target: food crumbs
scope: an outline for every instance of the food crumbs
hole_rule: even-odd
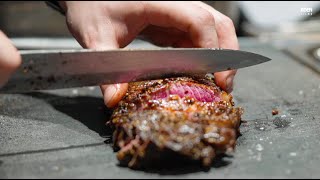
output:
[[[276,115],[280,112],[276,109],[273,109],[272,111],[272,115]]]

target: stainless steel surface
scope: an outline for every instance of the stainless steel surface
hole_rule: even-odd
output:
[[[90,50],[38,50],[20,51],[22,55],[23,63],[5,86],[0,91],[10,93],[25,92],[37,90],[57,89],[64,88],[79,87],[106,84],[120,83],[180,76],[191,74],[202,74],[242,68],[262,63],[271,60],[261,55],[243,51],[199,48],[159,48],[157,49],[127,49],[100,51]]]

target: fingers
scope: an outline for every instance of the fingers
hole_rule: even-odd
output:
[[[233,90],[233,84],[234,78],[236,74],[236,71],[234,70],[230,71],[226,71],[215,73],[214,74],[216,84],[220,87],[225,91],[229,93],[231,93]]]
[[[235,49],[235,50],[239,49],[239,47],[236,33],[234,25],[232,20],[228,17],[224,15],[210,6],[204,3],[197,1],[192,3],[206,10],[212,14],[212,16],[214,16],[216,32],[217,32],[217,36],[219,40],[219,46],[220,48],[231,49]]]
[[[106,19],[103,23],[99,22],[97,18],[89,17],[83,17],[86,13],[83,14],[79,13],[74,13],[72,8],[68,10],[67,18],[67,22],[68,28],[69,30],[82,47],[90,49],[102,50],[107,49],[112,49],[117,48],[120,46],[119,45],[116,38],[115,32],[108,27],[112,26],[110,21],[106,18]],[[86,23],[82,21],[90,21],[90,23]]]
[[[128,84],[126,83],[121,84],[105,85],[100,86],[102,92],[104,97],[104,102],[107,107],[111,108],[115,107],[122,98],[126,93],[128,88]]]
[[[234,82],[234,78],[236,74],[237,71],[235,70],[229,70],[231,71],[226,71],[214,73],[215,80],[216,84],[220,87],[225,91],[228,93],[231,93],[233,90]]]
[[[179,2],[171,2],[167,1],[167,3],[151,1],[153,2],[145,2],[145,11],[147,18],[147,22],[152,25],[169,28],[175,28],[187,33],[192,42],[194,47],[218,47],[218,39],[217,34],[215,30],[215,23],[214,18],[211,13],[202,9],[202,8],[191,3]]]
[[[1,30],[0,32],[0,87],[4,85],[7,81],[12,73],[18,68],[21,63],[21,58],[19,53],[15,47],[13,46],[11,42],[7,37]]]
[[[164,46],[164,47],[168,46],[175,47],[180,47],[189,48],[194,47],[193,43],[188,36],[188,34],[175,28],[165,28],[157,26],[150,25],[141,32],[142,36],[144,40],[150,41],[154,44],[160,46]]]
[[[219,40],[219,47],[225,49],[235,49],[235,50],[239,49],[238,41],[237,38],[235,28],[231,19],[228,17],[219,12],[210,6],[204,3],[200,2],[192,2],[192,3],[201,7],[211,13],[215,18],[215,26],[217,34],[217,36]],[[235,75],[237,71],[236,70],[233,70],[229,71],[219,72],[214,74],[216,83],[221,88],[229,93],[231,93],[233,89],[233,82]]]
[[[158,2],[154,1],[136,2],[85,2],[67,1],[65,5],[68,27],[70,31],[77,40],[83,47],[93,49],[115,49],[124,47],[134,39],[147,25],[152,25],[146,29],[145,34],[152,40],[160,45],[171,45],[175,47],[197,47],[212,48],[217,47],[233,49],[238,48],[237,40],[232,22],[219,12],[201,2],[194,2],[190,3],[182,2]],[[105,85],[101,87],[105,102],[108,107],[113,107],[121,98],[125,93],[128,87],[128,84],[119,84],[115,85]],[[233,71],[227,71],[229,72],[215,73],[217,85],[221,87],[225,90],[233,90],[229,86],[233,84],[233,75],[237,72]]]
[[[235,28],[231,19],[223,15],[219,12],[213,9],[213,13],[217,14],[216,23],[217,32],[219,40],[220,48],[227,49],[235,49],[235,50],[239,49],[238,41],[236,35]],[[215,73],[216,81],[217,85],[229,93],[231,93],[233,89],[234,84],[233,82],[237,71],[235,70],[231,70],[233,71],[228,71]]]
[[[112,49],[116,49],[120,47],[126,43],[120,42],[119,34],[115,34],[121,32],[121,27],[114,27],[115,25],[110,14],[116,14],[106,9],[106,5],[102,8],[104,2],[68,2],[65,4],[67,12],[67,24],[70,31],[80,44],[85,48],[100,50]],[[104,99],[105,105],[110,108],[113,108],[121,99],[125,94],[129,85],[125,82],[124,84],[102,85],[100,86]],[[118,2],[112,5],[117,6]],[[116,28],[119,31],[115,31]]]
[[[67,23],[69,30],[81,45],[86,48],[97,49],[101,49],[122,48],[129,44],[145,26],[146,22],[144,14],[144,6],[138,2],[126,2],[116,1],[112,2],[108,1],[67,1],[65,4]]]
[[[176,28],[188,34],[194,47],[204,47],[213,48],[218,47],[226,49],[239,49],[237,38],[234,26],[231,19],[217,11],[210,6],[198,1],[196,2],[187,3],[177,2],[164,3],[158,2],[150,2],[146,3],[146,11],[148,23],[157,26],[169,28]],[[236,70],[215,73],[215,77],[217,85],[229,93],[233,90],[233,80],[236,73]],[[176,40],[175,44],[172,46],[190,46],[190,42]],[[168,44],[165,40],[165,38],[156,37],[152,41]],[[175,37],[167,36],[171,41]],[[160,32],[159,29],[153,32]],[[150,36],[154,35],[149,32]],[[179,38],[184,40],[187,38]],[[165,35],[162,31],[161,33]]]
[[[118,48],[119,46],[112,31],[106,32],[102,32],[105,25],[101,25],[101,23],[97,22],[95,24],[95,18],[88,20],[92,20],[89,26],[82,22],[84,17],[76,17],[72,16],[72,17],[67,18],[69,30],[81,45],[82,47],[86,48],[99,50],[114,49]],[[122,85],[116,84],[118,85],[104,85],[100,86],[104,99],[105,105],[110,108],[114,107],[120,100],[122,96],[125,92],[124,91],[127,85]],[[71,10],[72,9],[68,9],[73,16],[74,14]],[[75,16],[83,16],[76,13]],[[90,61],[90,59],[87,60]]]

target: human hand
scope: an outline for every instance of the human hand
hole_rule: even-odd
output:
[[[97,49],[115,49],[125,47],[139,35],[159,46],[188,47],[216,48],[235,49],[239,48],[234,26],[232,20],[204,3],[200,2],[177,2],[167,1],[163,2],[153,1],[144,1],[110,2],[106,1],[102,2],[84,1],[65,1],[60,3],[64,10],[66,15],[66,20],[69,30],[77,40],[84,48]],[[109,107],[114,107],[126,92],[128,83],[113,85],[102,85],[101,88],[104,98],[105,104]],[[228,92],[232,92],[233,82],[236,70],[221,72],[214,74],[217,85]]]
[[[5,34],[0,30],[0,87],[4,85],[7,81],[12,73],[18,68],[21,63],[21,57],[19,53]]]

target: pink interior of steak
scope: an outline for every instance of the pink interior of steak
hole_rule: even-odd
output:
[[[219,101],[221,100],[219,95],[215,94],[214,91],[208,88],[194,84],[187,84],[173,83],[169,85],[169,88],[165,88],[161,89],[155,93],[153,94],[152,98],[156,100],[159,99],[164,99],[168,97],[170,95],[178,95],[182,98],[183,97],[190,97],[202,102],[214,102]]]

